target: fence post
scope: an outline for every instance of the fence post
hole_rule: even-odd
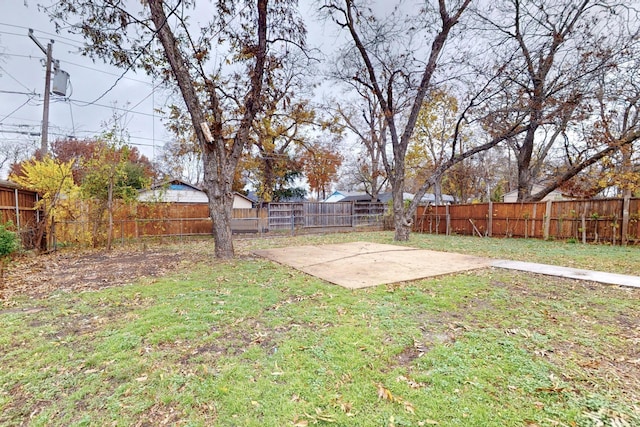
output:
[[[544,227],[544,240],[548,240],[549,239],[551,215],[552,209],[552,200],[548,200],[546,204],[546,209]]]
[[[627,246],[628,242],[628,230],[629,226],[630,206],[630,196],[628,192],[624,195],[623,204],[622,220],[621,233],[621,245]]]
[[[15,204],[16,220],[16,228],[20,233],[20,212],[19,205],[18,188],[14,189]]]
[[[532,216],[531,231],[531,237],[534,238],[535,238],[535,228],[537,212],[537,207],[538,203],[536,202],[533,206]]]
[[[355,201],[352,201],[351,206],[351,228],[354,228],[356,223],[357,223],[356,212],[355,205]]]
[[[492,237],[493,216],[493,202],[489,200],[488,207],[488,212],[487,231],[487,235],[488,237]]]
[[[445,204],[446,216],[446,235],[449,236],[450,234],[450,207],[448,203],[446,206]]]

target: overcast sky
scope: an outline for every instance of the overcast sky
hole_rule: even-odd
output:
[[[151,78],[140,72],[129,71],[118,81],[124,70],[106,65],[100,61],[95,62],[77,52],[84,42],[81,37],[63,33],[59,35],[55,33],[55,26],[44,13],[38,11],[37,2],[48,4],[48,0],[0,0],[0,144],[13,143],[24,144],[26,151],[39,146],[43,108],[45,76],[45,55],[28,36],[28,29],[32,28],[36,37],[44,47],[53,38],[53,58],[59,61],[60,68],[70,74],[70,86],[65,97],[51,95],[49,122],[49,142],[68,136],[74,136],[79,139],[93,137],[105,130],[104,123],[111,119],[116,107],[118,115],[123,115],[130,137],[130,143],[151,159],[157,158],[162,148],[172,137],[165,129],[155,109],[162,108],[170,102],[166,90],[157,87],[154,92]],[[308,30],[308,45],[322,49],[330,57],[343,40],[338,28],[331,23],[318,22],[313,0],[300,0],[300,10]],[[389,9],[390,3],[383,1],[376,3],[377,8]],[[317,99],[322,99],[323,93],[316,93]]]
[[[161,90],[154,91],[151,79],[144,74],[129,72],[109,91],[123,71],[99,62],[95,62],[77,53],[82,43],[81,37],[65,34],[55,34],[55,26],[43,13],[38,12],[36,0],[1,0],[0,8],[0,143],[23,141],[26,148],[32,140],[39,146],[41,137],[20,134],[13,131],[40,133],[41,129],[45,75],[44,55],[40,49],[28,36],[28,29],[32,28],[36,37],[44,47],[53,38],[53,57],[60,62],[60,68],[70,74],[70,87],[67,92],[67,99],[53,95],[51,99],[49,118],[49,142],[67,135],[79,138],[92,137],[104,130],[103,123],[110,119],[116,106],[128,125],[132,145],[152,159],[170,137],[164,129],[154,108],[162,108],[167,99]]]
[[[0,0],[0,143],[21,141],[27,147],[40,145],[40,136],[20,134],[15,132],[40,134],[43,110],[43,98],[45,79],[45,55],[28,36],[28,29],[32,28],[36,37],[44,47],[53,38],[53,57],[60,62],[60,68],[70,74],[70,87],[65,98],[52,94],[49,117],[49,142],[67,136],[74,136],[78,138],[91,137],[104,130],[104,123],[112,117],[115,107],[120,115],[124,113],[132,144],[148,157],[153,158],[171,137],[162,124],[154,109],[163,107],[167,102],[167,94],[160,89],[153,91],[152,79],[141,73],[128,72],[116,85],[117,78],[122,75],[123,70],[94,61],[79,54],[78,49],[83,42],[81,37],[67,34],[56,34],[54,25],[44,13],[38,11],[37,0]],[[311,1],[302,1],[301,12],[308,17],[306,21],[312,37],[311,44],[317,44],[320,33],[324,39],[328,34],[323,25],[313,21]],[[335,42],[335,37],[329,37],[329,43]]]

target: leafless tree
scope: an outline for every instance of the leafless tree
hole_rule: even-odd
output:
[[[361,59],[364,72],[355,74],[352,78],[366,87],[373,93],[387,124],[387,132],[391,146],[392,157],[383,152],[382,158],[393,195],[393,210],[396,240],[404,241],[408,240],[412,224],[413,212],[404,208],[403,199],[405,172],[405,156],[423,100],[430,87],[446,42],[452,31],[469,5],[471,0],[463,0],[449,4],[444,0],[440,0],[434,9],[428,3],[419,13],[433,20],[433,32],[427,31],[426,22],[420,22],[422,35],[432,40],[431,45],[424,50],[424,58],[420,64],[413,57],[413,49],[400,50],[402,34],[415,36],[417,32],[390,20],[378,21],[363,4],[354,0],[327,0],[323,7],[336,24],[347,31],[353,44],[350,54],[356,54]],[[411,105],[406,115],[401,115],[396,104],[396,93],[400,88],[410,92]]]
[[[567,138],[571,139],[571,129],[590,119],[590,99],[595,90],[596,77],[602,73],[615,73],[616,66],[628,53],[629,45],[638,34],[630,1],[586,0],[560,0],[553,2],[541,0],[498,0],[493,7],[477,15],[487,29],[488,44],[493,47],[496,63],[505,68],[505,78],[499,82],[502,93],[491,108],[492,116],[488,123],[496,134],[510,128],[516,123],[525,128],[522,134],[509,140],[510,146],[516,155],[518,170],[518,201],[539,200],[559,185],[614,150],[610,145],[600,150],[591,150],[592,155],[577,162],[553,180],[539,194],[530,194],[534,181],[541,179],[547,161]]]

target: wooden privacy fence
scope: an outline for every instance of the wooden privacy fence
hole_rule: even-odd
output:
[[[40,219],[41,212],[35,209],[36,203],[39,201],[37,193],[29,190],[20,189],[16,186],[5,183],[0,185],[0,220],[3,225],[9,222],[13,223],[13,228],[18,232],[23,248],[30,249],[35,247],[37,230]]]
[[[266,208],[234,209],[231,227],[234,233],[292,232],[303,230],[322,231],[328,229],[368,227],[377,227],[382,228],[385,205],[381,203],[335,203],[305,202],[303,203],[271,203]],[[207,204],[157,203],[145,203],[130,207],[122,206],[115,212],[113,238],[122,240],[156,236],[171,237],[201,235],[211,235],[213,226],[209,213]],[[88,236],[93,226],[88,220],[56,222],[56,242],[80,243],[79,236]],[[103,234],[108,226],[104,220],[99,226]]]
[[[362,202],[325,203],[320,202],[304,202],[300,203],[270,203],[268,208],[269,230],[320,229],[371,227],[382,227],[386,205],[382,203]]]
[[[181,237],[203,235],[211,235],[213,227],[207,204],[151,203],[144,203],[130,207],[122,206],[115,211],[113,235],[114,239],[134,239],[148,237]],[[87,236],[91,231],[94,224],[85,219],[73,221],[57,221],[56,226],[56,242],[60,243],[64,242],[79,243],[79,236]],[[233,209],[232,228],[234,232],[253,231],[258,231],[260,223],[266,223],[266,211],[261,209]],[[106,221],[101,221],[99,228],[102,234],[106,233],[107,225]]]
[[[554,201],[528,203],[494,203],[440,206],[420,206],[416,213],[414,231],[428,233],[515,237],[530,237],[546,239],[573,239],[584,242],[604,242],[613,244],[640,243],[640,199],[636,198]]]

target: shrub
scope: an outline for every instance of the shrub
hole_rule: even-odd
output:
[[[5,258],[13,253],[18,250],[19,246],[18,236],[15,232],[8,230],[14,225],[10,222],[5,224],[0,224],[0,258]]]

